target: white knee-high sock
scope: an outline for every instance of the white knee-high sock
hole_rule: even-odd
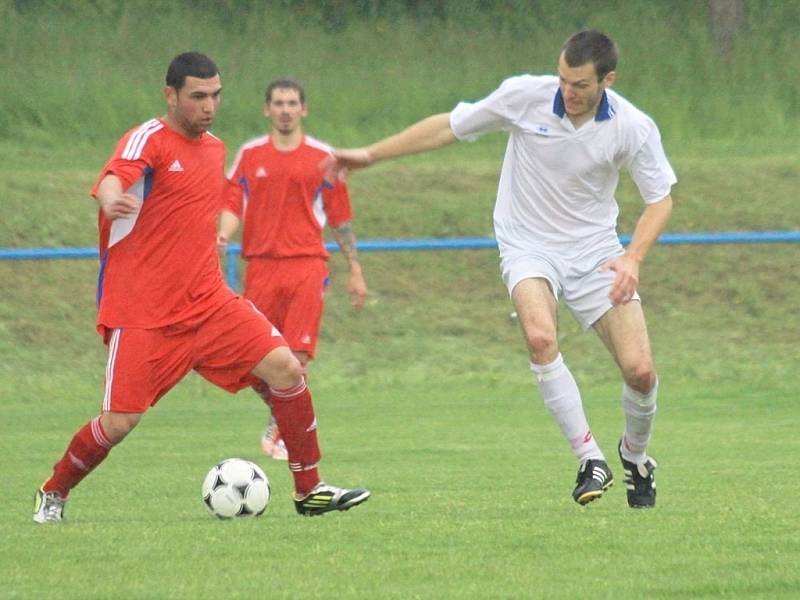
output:
[[[530,367],[536,378],[545,405],[557,422],[563,434],[569,442],[573,452],[581,463],[589,459],[605,459],[593,436],[585,416],[579,391],[576,383],[571,373],[564,363],[561,353],[553,362],[545,365],[530,363]]]
[[[622,399],[626,422],[621,448],[621,454],[625,459],[638,464],[646,461],[646,452],[651,436],[656,409],[658,380],[648,394],[643,394],[629,387],[626,382],[623,386]]]

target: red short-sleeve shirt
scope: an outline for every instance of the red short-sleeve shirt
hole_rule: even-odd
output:
[[[305,256],[328,257],[322,232],[328,222],[333,228],[352,219],[352,210],[347,186],[342,180],[331,184],[325,180],[320,165],[330,153],[330,147],[306,135],[297,149],[286,152],[278,150],[272,143],[268,135],[247,142],[239,149],[236,158],[227,175],[228,179],[223,207],[243,219],[242,254],[245,259],[257,257],[281,258]]]
[[[225,147],[219,139],[206,132],[197,139],[187,138],[173,129],[163,119],[153,119],[127,132],[121,139],[113,155],[103,169],[91,192],[95,197],[100,181],[111,173],[121,179],[123,190],[139,198],[140,210],[129,217],[109,221],[101,210],[99,215],[100,251],[101,264],[98,285],[98,329],[103,335],[107,329],[122,327],[153,328],[203,318],[233,296],[222,278],[215,244],[216,220],[225,183],[224,173]]]

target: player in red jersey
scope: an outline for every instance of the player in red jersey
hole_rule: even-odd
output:
[[[352,227],[352,211],[347,185],[342,181],[326,182],[320,169],[320,163],[329,156],[330,147],[305,134],[302,125],[307,109],[304,90],[297,81],[278,78],[268,84],[263,114],[271,121],[271,133],[252,140],[241,147],[228,173],[228,184],[219,225],[218,244],[222,252],[242,222],[242,256],[247,262],[244,295],[278,327],[304,369],[314,356],[323,309],[323,298],[329,275],[327,264],[329,255],[324,246],[323,228],[328,223],[350,269],[348,288],[351,304],[357,309],[363,308],[367,291],[356,251],[356,242]],[[286,459],[286,449],[273,415],[266,428],[261,443],[263,451],[277,459]]]
[[[68,493],[105,459],[111,449],[125,438],[150,408],[192,369],[213,383],[231,392],[253,385],[271,397],[271,408],[284,436],[295,486],[295,506],[298,514],[313,515],[333,510],[345,510],[366,500],[370,493],[365,489],[346,490],[321,483],[316,465],[321,457],[316,434],[316,418],[301,367],[277,329],[251,303],[230,291],[221,276],[214,242],[220,195],[225,185],[224,174],[225,149],[223,143],[208,132],[220,101],[221,84],[218,69],[208,57],[193,52],[178,55],[167,69],[165,93],[168,115],[149,121],[125,134],[91,192],[100,205],[99,216],[101,265],[98,286],[98,329],[108,347],[105,392],[100,415],[86,423],[72,438],[62,458],[54,465],[53,474],[36,493],[33,520],[38,523],[61,522]]]

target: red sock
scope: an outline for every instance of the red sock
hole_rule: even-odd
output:
[[[316,431],[316,419],[310,393],[303,379],[299,385],[283,390],[270,389],[272,412],[283,437],[288,453],[289,467],[294,478],[296,492],[300,495],[307,495],[320,481],[317,465],[321,458]]]
[[[107,437],[100,423],[100,417],[96,417],[84,425],[73,437],[64,455],[54,466],[53,476],[47,480],[43,486],[44,491],[58,491],[64,499],[74,487],[106,458],[112,446]]]

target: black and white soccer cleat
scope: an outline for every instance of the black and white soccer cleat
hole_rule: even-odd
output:
[[[573,492],[573,498],[579,505],[584,505],[597,499],[614,483],[613,475],[608,465],[604,460],[596,459],[588,459],[580,466],[576,480],[576,486]]]
[[[654,507],[656,502],[656,484],[654,474],[657,464],[655,460],[648,456],[643,463],[634,463],[623,458],[621,450],[622,448],[622,440],[620,440],[619,449],[619,456],[623,466],[627,491],[627,497],[628,503],[631,508],[647,508]]]

